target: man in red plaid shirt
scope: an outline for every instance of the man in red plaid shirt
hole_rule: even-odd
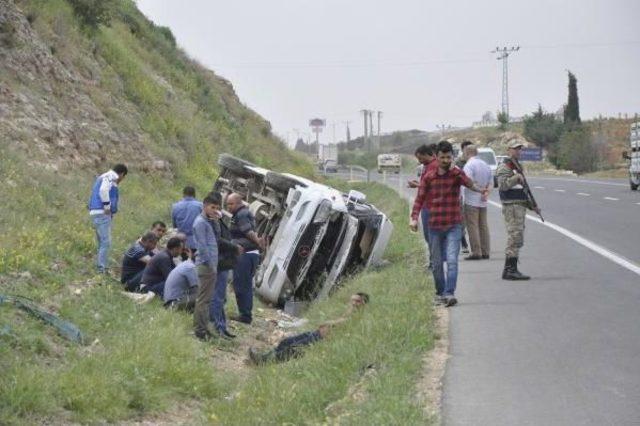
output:
[[[429,212],[429,231],[433,264],[433,274],[436,286],[436,302],[442,303],[446,306],[454,306],[457,302],[454,293],[456,288],[458,267],[458,258],[462,229],[461,223],[460,186],[465,186],[473,191],[482,193],[483,198],[488,197],[488,188],[478,188],[471,179],[467,177],[461,169],[452,165],[453,159],[453,146],[447,141],[441,141],[437,146],[437,158],[438,166],[437,170],[430,170],[422,176],[411,214],[410,227],[413,232],[417,231],[419,214],[425,204]],[[447,271],[445,278],[444,266],[447,262]]]

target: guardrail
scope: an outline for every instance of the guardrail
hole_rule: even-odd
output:
[[[327,171],[326,169],[322,171],[322,174],[326,176],[338,176],[342,178],[347,178],[351,182],[370,182],[370,171],[363,167],[358,165],[347,165],[339,168],[337,172],[333,173]]]
[[[382,183],[390,187],[397,187],[398,191],[401,195],[406,184],[403,174],[401,172],[397,173],[390,173],[386,170],[381,171]],[[395,178],[396,182],[392,183],[393,179],[388,179],[391,177]]]

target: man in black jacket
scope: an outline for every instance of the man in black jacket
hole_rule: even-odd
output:
[[[169,274],[175,266],[173,259],[179,255],[183,249],[183,243],[180,238],[174,237],[167,242],[166,249],[153,256],[146,266],[143,273],[141,281],[141,292],[152,292],[161,297],[163,296],[165,282]]]
[[[233,241],[241,245],[244,251],[240,256],[233,273],[233,284],[239,315],[229,318],[246,324],[251,324],[252,320],[253,296],[253,279],[260,260],[260,250],[265,249],[265,239],[257,235],[255,217],[244,203],[242,195],[235,193],[227,195],[226,202],[227,209],[232,215],[229,230]]]
[[[238,257],[243,251],[241,246],[232,243],[229,230],[221,217],[221,212],[222,198],[220,193],[215,192],[209,195],[217,201],[217,208],[220,213],[219,217],[211,222],[217,240],[219,257],[218,266],[218,272],[213,297],[210,306],[210,318],[221,337],[232,338],[236,336],[228,332],[226,324],[226,317],[224,311],[224,307],[226,300],[226,290],[229,273],[236,266]]]

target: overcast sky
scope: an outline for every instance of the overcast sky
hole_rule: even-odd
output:
[[[302,133],[309,132],[308,119],[316,117],[327,119],[327,127],[321,139],[325,143],[332,142],[334,122],[338,141],[344,138],[346,120],[351,122],[351,136],[362,135],[362,115],[358,112],[364,108],[383,111],[382,131],[414,129],[432,130],[439,124],[465,126],[480,119],[485,110],[498,111],[501,103],[502,65],[490,51],[497,46],[522,46],[509,59],[509,87],[511,116],[520,116],[533,111],[539,102],[548,111],[556,111],[566,100],[567,68],[577,75],[582,118],[640,112],[640,0],[507,1],[499,0],[473,1],[397,0],[393,1],[337,0],[137,0],[139,8],[154,22],[171,28],[180,46],[201,63],[232,82],[241,100],[271,122],[275,132],[293,143],[297,129]]]

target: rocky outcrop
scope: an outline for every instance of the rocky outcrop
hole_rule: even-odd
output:
[[[152,164],[159,159],[152,157],[147,150],[141,150],[139,142],[144,138],[142,132],[115,128],[96,104],[89,93],[95,89],[99,75],[90,80],[80,74],[72,65],[64,64],[52,54],[51,49],[32,27],[28,19],[12,0],[0,0],[0,30],[4,36],[0,45],[0,141],[28,155],[31,161],[49,168],[57,169],[63,166],[92,166],[124,159],[135,159],[142,164],[147,163]],[[129,127],[135,129],[135,111],[125,105],[120,105],[129,116],[131,123]],[[99,70],[101,65],[96,62],[92,68]]]

